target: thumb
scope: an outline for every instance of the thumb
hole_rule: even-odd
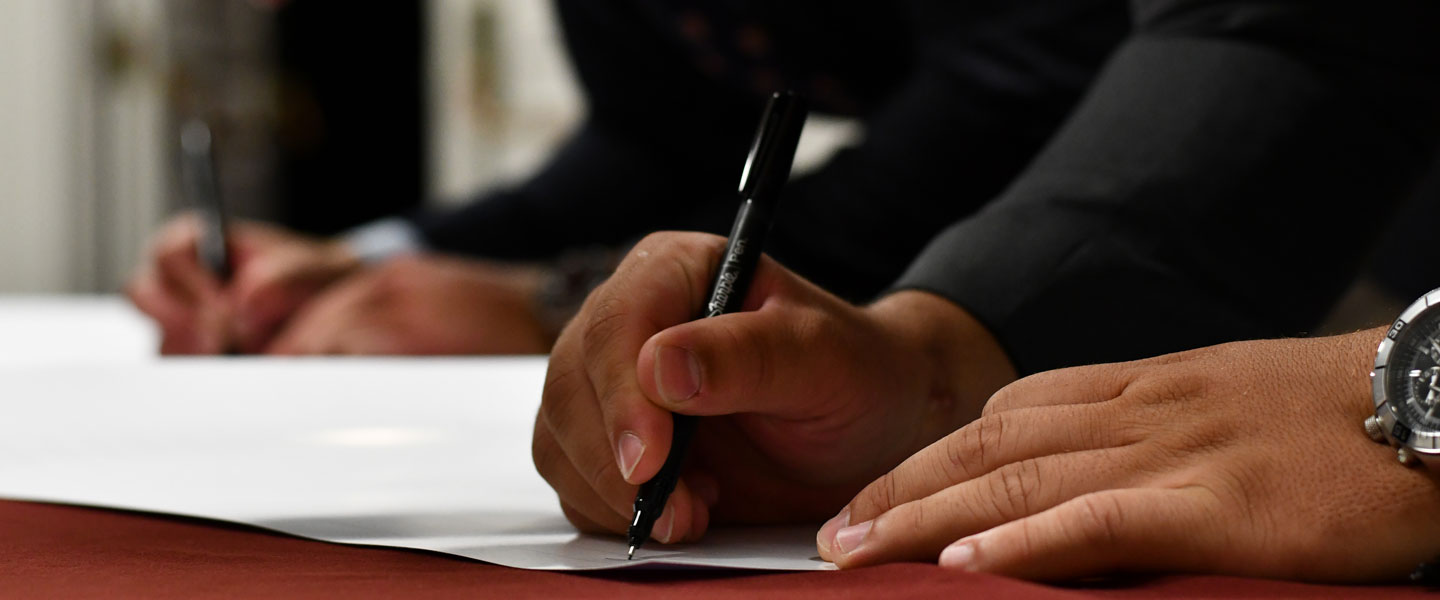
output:
[[[760,300],[759,310],[722,315],[670,327],[650,337],[640,351],[637,364],[638,381],[646,395],[667,409],[679,413],[706,416],[740,413],[756,413],[779,417],[805,418],[826,397],[824,381],[834,381],[836,370],[846,364],[845,354],[848,350],[842,338],[850,329],[836,322],[847,318],[843,303],[807,286],[795,276],[786,272],[796,285],[766,287],[792,288]]]

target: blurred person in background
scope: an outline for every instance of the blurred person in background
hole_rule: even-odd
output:
[[[395,216],[334,239],[316,239],[254,222],[232,226],[233,284],[223,287],[198,266],[193,248],[195,224],[184,216],[166,225],[126,290],[135,303],[162,326],[164,354],[243,352],[389,354],[543,353],[588,291],[606,276],[625,246],[652,230],[673,229],[725,232],[734,213],[733,189],[765,97],[781,88],[799,91],[819,111],[863,121],[864,140],[790,185],[772,238],[771,255],[840,297],[861,303],[885,288],[944,225],[975,212],[1014,178],[1069,112],[1128,27],[1124,2],[1117,0],[1045,0],[954,3],[918,0],[877,6],[859,2],[667,2],[640,0],[599,4],[560,0],[557,11],[588,108],[585,121],[533,178],[513,187],[486,191],[460,209]]]

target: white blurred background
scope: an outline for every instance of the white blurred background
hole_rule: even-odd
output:
[[[227,203],[239,214],[263,218],[274,215],[277,180],[272,126],[294,108],[285,106],[286,83],[276,64],[277,16],[288,2],[249,0],[5,0],[0,3],[0,292],[89,292],[117,290],[157,224],[177,209],[172,134],[183,115],[199,111],[227,122],[221,169]],[[528,172],[579,118],[580,104],[547,2],[532,0],[427,0],[420,3],[419,55],[423,104],[423,193],[426,199],[459,198],[478,187]],[[346,11],[355,3],[325,3],[327,10]]]

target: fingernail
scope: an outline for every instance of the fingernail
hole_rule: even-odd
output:
[[[966,539],[955,543],[944,549],[939,557],[939,565],[943,567],[970,571],[974,570],[975,545],[973,541]]]
[[[620,437],[618,443],[618,465],[625,480],[629,480],[634,470],[643,456],[645,449],[645,445],[638,436],[630,432],[625,432]]]
[[[671,543],[675,518],[674,511],[672,506],[667,506],[660,520],[658,531],[663,533],[655,536],[656,540],[663,544],[667,544]]]
[[[817,534],[817,543],[828,553],[834,549],[834,543],[837,532],[849,525],[850,511],[850,507],[847,506],[837,515],[824,523]]]
[[[835,549],[844,554],[848,554],[853,552],[861,545],[873,526],[873,520],[861,523],[857,525],[846,527],[838,531],[835,536]]]
[[[688,400],[696,395],[700,388],[700,368],[698,362],[692,353],[686,349],[674,346],[660,346],[656,351],[656,383],[663,400],[670,403],[678,403]]]

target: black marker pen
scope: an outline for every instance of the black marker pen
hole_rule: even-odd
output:
[[[709,299],[698,318],[706,318],[739,311],[743,303],[760,257],[782,189],[788,178],[807,113],[804,101],[792,92],[774,94],[767,106],[742,173],[739,192],[741,204],[718,269]],[[628,533],[629,559],[649,536],[676,484],[697,423],[695,416],[674,414],[672,443],[664,464],[654,477],[640,486],[634,505],[634,517]]]
[[[227,283],[231,275],[231,265],[226,234],[226,217],[221,201],[215,172],[212,146],[213,142],[211,130],[203,121],[196,119],[185,123],[181,133],[181,178],[185,196],[198,212],[201,227],[197,242],[197,253],[202,264],[223,283]]]

